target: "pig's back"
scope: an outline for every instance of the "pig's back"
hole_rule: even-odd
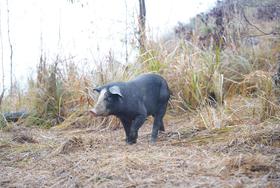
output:
[[[129,85],[132,89],[131,93],[132,92],[135,92],[135,94],[140,102],[143,102],[146,108],[148,115],[153,115],[157,112],[159,107],[164,103],[167,103],[169,99],[169,89],[167,83],[160,75],[154,74],[143,74],[128,82],[128,87]]]

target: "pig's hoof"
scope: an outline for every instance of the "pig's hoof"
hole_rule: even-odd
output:
[[[130,139],[132,140],[128,139],[127,138],[127,142],[126,140],[127,144],[131,145],[136,143],[136,139]]]
[[[154,139],[152,138],[150,143],[152,144],[150,145],[155,145],[156,143],[156,139]]]
[[[128,141],[127,144],[131,145],[136,143],[136,141]]]

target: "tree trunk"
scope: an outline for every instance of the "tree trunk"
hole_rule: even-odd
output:
[[[3,89],[1,94],[0,97],[0,110],[1,112],[1,107],[2,101],[4,97],[5,90]]]
[[[128,10],[127,5],[127,1],[125,0],[125,12],[126,10],[125,17],[125,27],[126,25],[125,32],[125,61],[127,65],[128,63],[128,13],[127,15]]]
[[[3,92],[5,89],[5,85],[4,81],[5,81],[4,62],[4,54],[3,50],[4,52],[3,46],[2,31],[2,21],[0,16],[0,41],[1,55],[1,60],[2,76],[2,88]],[[1,16],[1,8],[0,10],[0,14]]]
[[[140,53],[141,55],[144,51],[145,52],[146,35],[145,31],[146,21],[146,11],[145,0],[139,0],[139,19],[138,17],[139,25],[139,41],[140,49]]]
[[[8,39],[10,50],[10,94],[14,93],[13,92],[13,48],[10,37],[10,22],[9,18],[10,20],[9,14],[10,10],[9,9],[9,0],[6,0],[7,16],[7,29]]]

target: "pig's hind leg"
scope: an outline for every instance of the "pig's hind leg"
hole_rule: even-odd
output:
[[[154,143],[156,142],[158,136],[158,132],[161,131],[165,131],[163,122],[163,118],[165,114],[167,106],[165,103],[164,105],[160,105],[158,111],[154,117],[154,122],[152,132],[151,142]]]

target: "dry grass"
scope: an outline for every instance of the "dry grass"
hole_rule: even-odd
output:
[[[138,144],[131,146],[125,144],[123,129],[114,130],[100,127],[75,128],[62,130],[44,130],[36,128],[30,128],[16,129],[24,134],[28,131],[38,143],[20,143],[13,141],[13,128],[7,131],[1,131],[0,159],[1,175],[0,185],[4,187],[17,186],[23,186],[34,187],[38,186],[49,187],[74,187],[78,186],[87,187],[161,187],[165,186],[194,187],[254,187],[258,186],[265,187],[279,187],[280,177],[279,153],[280,129],[279,125],[270,122],[243,126],[232,126],[227,128],[210,130],[194,127],[192,122],[185,115],[180,118],[169,118],[166,127],[166,133],[160,135],[157,145],[149,145],[151,126],[146,124],[140,129]]]
[[[124,66],[117,62],[111,54],[103,60],[95,60],[93,68],[87,65],[78,66],[74,59],[57,57],[54,62],[47,62],[46,58],[42,58],[37,68],[37,79],[30,79],[28,93],[23,93],[18,89],[17,93],[4,99],[2,110],[7,111],[25,108],[32,114],[24,121],[0,125],[0,187],[280,187],[280,128],[279,124],[280,116],[279,101],[279,89],[274,86],[271,77],[275,72],[280,42],[273,36],[262,36],[254,45],[241,38],[245,36],[249,25],[241,23],[238,15],[229,25],[225,25],[225,30],[228,34],[224,48],[213,50],[212,46],[202,50],[198,41],[199,32],[195,31],[192,41],[174,40],[154,42],[150,41],[137,63]],[[96,86],[112,81],[124,81],[144,72],[156,72],[166,78],[172,92],[168,113],[165,117],[166,132],[161,134],[157,145],[150,145],[151,122],[150,118],[140,130],[138,144],[131,146],[125,144],[125,136],[119,121],[115,117],[103,118],[92,118],[87,111],[94,104],[96,97],[92,90]],[[209,106],[211,94],[215,96],[216,103]],[[255,34],[250,27],[247,35]]]
[[[38,186],[49,187],[72,187],[76,186],[89,187],[177,187],[280,187],[280,173],[279,157],[280,149],[280,132],[279,119],[269,119],[264,122],[260,121],[260,116],[255,114],[260,113],[261,99],[244,97],[240,96],[226,101],[224,107],[212,108],[206,106],[198,111],[200,113],[189,113],[181,115],[167,114],[165,119],[166,129],[165,133],[160,134],[158,144],[150,145],[151,123],[150,119],[140,130],[138,144],[131,146],[125,144],[125,135],[123,129],[115,128],[110,126],[110,119],[100,124],[84,126],[77,121],[77,125],[58,126],[48,129],[32,128],[10,125],[0,132],[0,156],[1,178],[0,185],[5,187],[14,186],[23,186],[34,187]],[[13,140],[14,135],[26,135],[35,139],[36,143],[21,143]]]

